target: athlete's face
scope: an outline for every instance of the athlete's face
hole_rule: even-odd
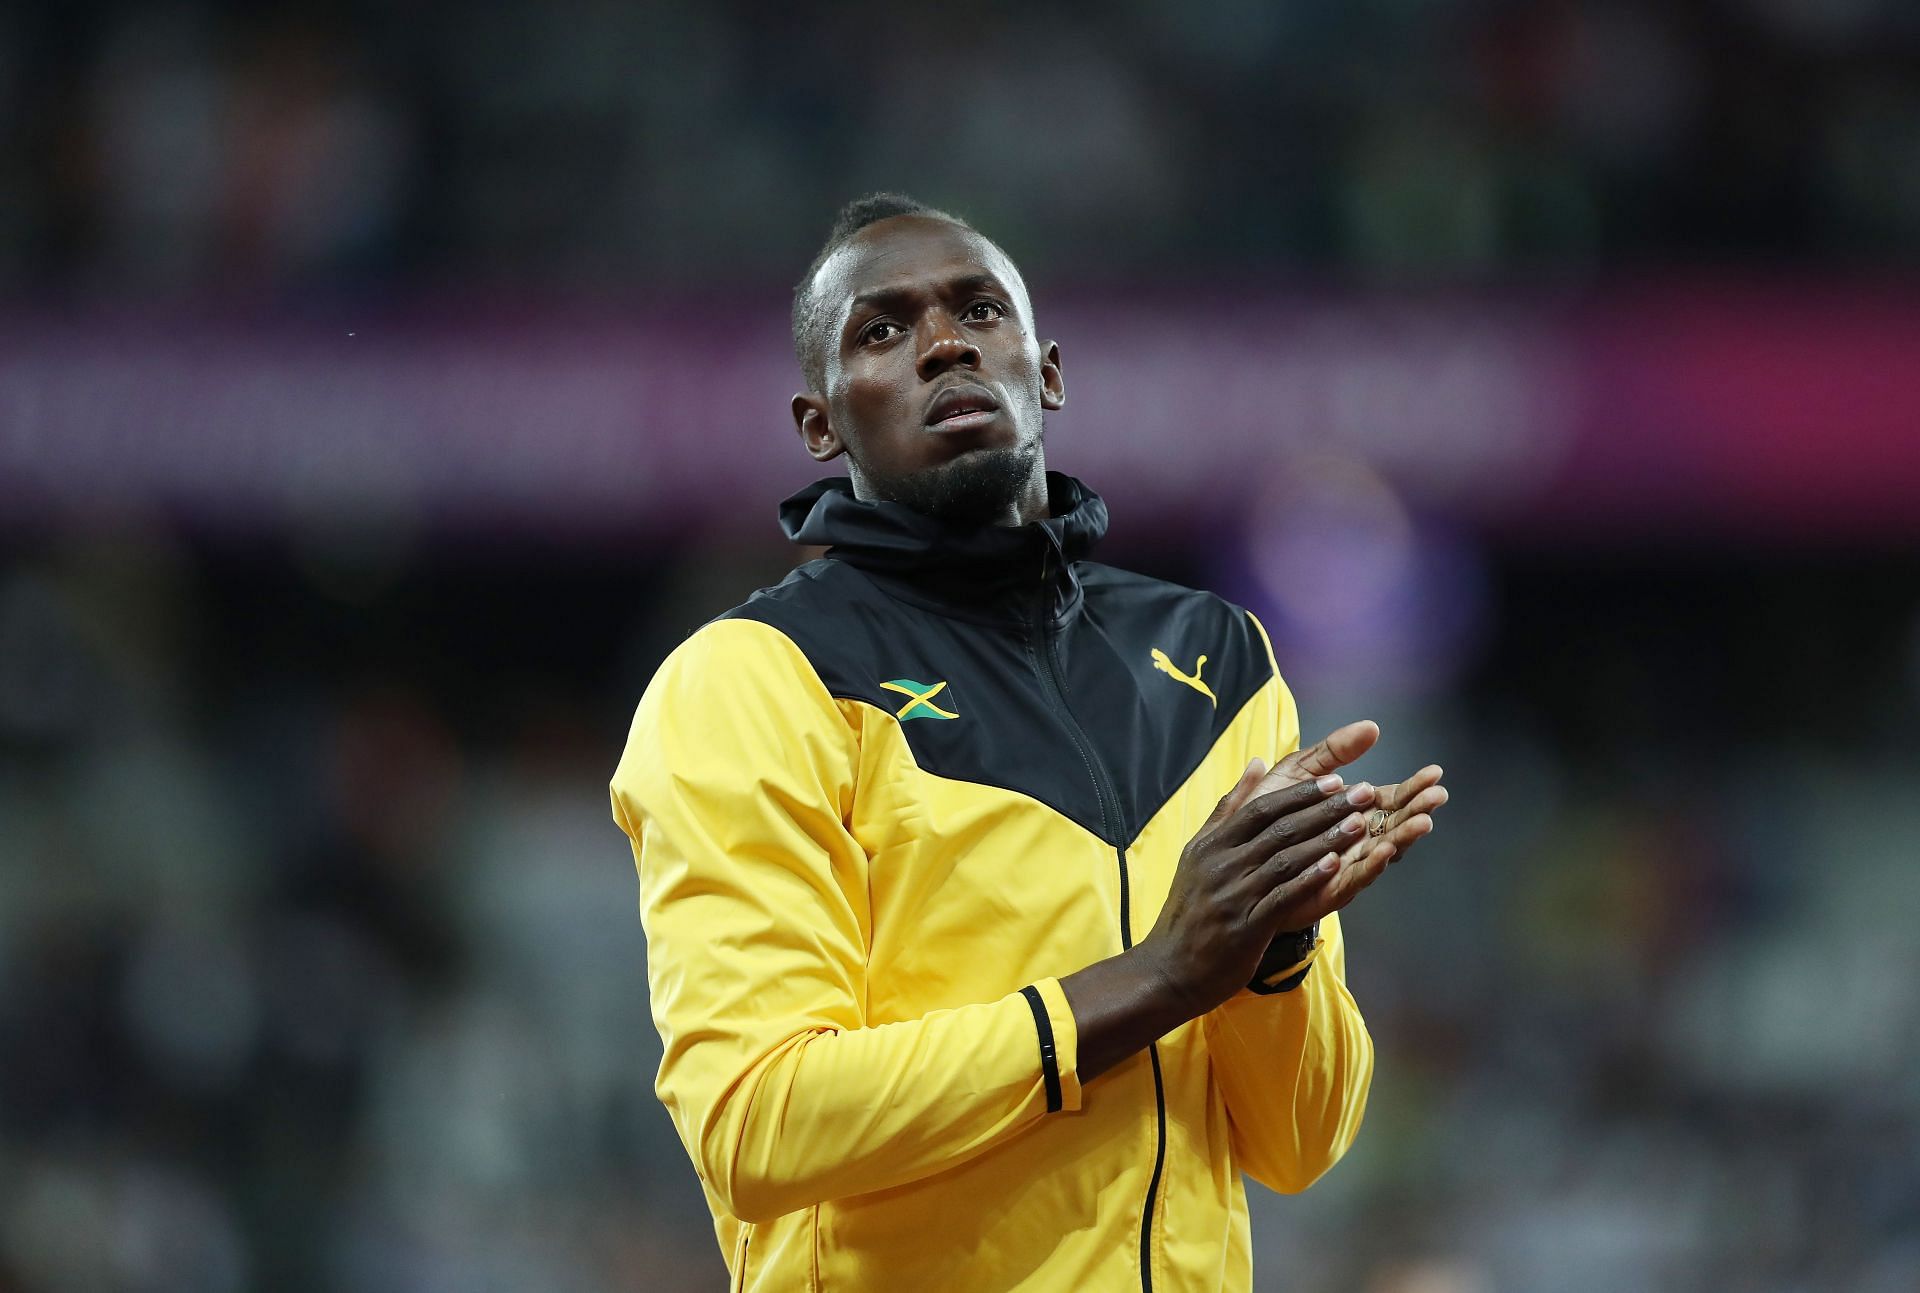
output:
[[[857,495],[898,500],[925,512],[982,523],[1013,523],[1045,515],[1044,465],[1041,450],[1044,411],[1063,407],[1064,391],[1057,345],[1037,339],[1024,283],[1008,258],[984,237],[942,218],[904,215],[876,222],[856,234],[821,266],[813,290],[827,317],[824,391],[795,396],[792,410],[806,449],[821,462],[846,452]]]

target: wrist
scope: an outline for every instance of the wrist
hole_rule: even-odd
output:
[[[1139,978],[1140,990],[1156,1023],[1156,1036],[1160,1036],[1180,1025],[1205,1013],[1212,1005],[1189,975],[1183,974],[1177,957],[1169,956],[1156,940],[1150,937],[1122,954],[1132,963]]]

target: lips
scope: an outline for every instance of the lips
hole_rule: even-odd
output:
[[[997,413],[1002,406],[985,387],[974,384],[961,384],[944,389],[929,404],[925,419],[927,426],[934,426],[947,421],[958,421],[970,415]]]

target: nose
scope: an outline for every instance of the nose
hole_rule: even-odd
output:
[[[930,380],[948,369],[959,366],[978,368],[981,360],[980,352],[944,310],[931,311],[931,318],[922,339],[915,369],[922,380]]]

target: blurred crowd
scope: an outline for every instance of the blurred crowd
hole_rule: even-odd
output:
[[[424,568],[344,589],[309,562],[253,551],[206,562],[158,534],[120,535],[18,556],[0,583],[0,1230],[0,1289],[230,1293],[237,1290],[567,1290],[711,1287],[709,1224],[649,1089],[653,1057],[632,868],[607,812],[604,782],[642,669],[626,662],[643,571],[586,579],[567,569]]]
[[[1033,4],[960,13],[922,6],[660,5],[588,0],[554,7],[513,0],[397,5],[75,0],[0,12],[0,288],[108,294],[343,292],[400,283],[457,292],[490,285],[576,292],[791,278],[838,203],[869,187],[903,187],[964,212],[1064,277],[1303,271],[1365,281],[1580,280],[1603,266],[1915,263],[1920,238],[1920,12],[1895,0],[1694,0],[1680,4],[1474,0],[1367,0],[1363,3]]]

